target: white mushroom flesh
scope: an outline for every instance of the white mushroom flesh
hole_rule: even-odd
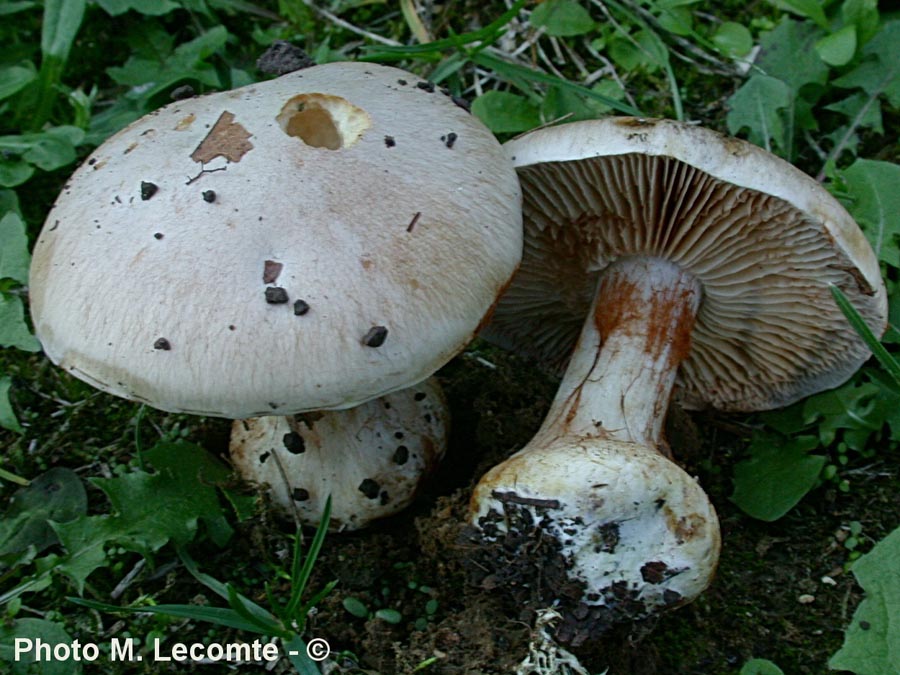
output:
[[[284,515],[296,515],[301,523],[316,526],[321,519],[326,499],[332,497],[331,528],[335,530],[355,530],[400,511],[410,504],[424,481],[435,470],[446,450],[450,412],[437,379],[430,378],[420,384],[345,410],[307,413],[291,416],[269,416],[233,422],[230,446],[231,459],[239,474],[246,480],[265,486],[272,501]]]

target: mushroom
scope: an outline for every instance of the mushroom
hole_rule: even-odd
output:
[[[271,499],[284,513],[295,514],[302,523],[317,523],[321,517],[328,494],[332,496],[331,528],[351,531],[366,526],[373,520],[393,515],[409,505],[425,478],[436,468],[446,449],[449,423],[449,410],[437,378],[431,377],[419,385],[392,393],[346,410],[308,413],[291,416],[269,416],[233,422],[230,446],[231,461],[245,479],[268,485]]]
[[[821,186],[794,167],[748,143],[676,121],[614,118],[546,127],[505,144],[522,182],[526,235],[523,262],[485,332],[486,337],[566,372],[546,419],[532,442],[480,479],[471,501],[471,518],[484,542],[502,542],[525,555],[524,547],[539,538],[557,567],[566,571],[554,590],[569,610],[560,637],[576,642],[620,619],[641,616],[691,601],[711,582],[721,545],[716,512],[698,483],[671,460],[662,429],[672,393],[687,408],[710,406],[729,411],[750,411],[782,406],[845,381],[870,355],[832,300],[828,285],[835,284],[850,297],[874,331],[883,330],[886,320],[886,293],[875,256],[853,219]],[[500,566],[534,564],[501,556]]]
[[[417,77],[396,68],[360,63],[330,63],[230,91],[175,102],[140,119],[102,144],[71,178],[50,213],[35,246],[30,279],[31,311],[45,353],[60,367],[104,391],[165,410],[239,419],[348,408],[421,382],[466,346],[520,262],[522,240],[520,193],[515,171],[489,129],[443,94],[416,87]],[[444,139],[452,132],[456,139],[451,149]]]

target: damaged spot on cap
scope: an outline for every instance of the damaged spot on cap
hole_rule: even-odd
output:
[[[264,260],[263,283],[272,283],[276,281],[283,268],[283,264],[272,260]]]
[[[153,347],[158,350],[168,351],[171,349],[171,345],[169,341],[164,337],[160,337],[154,342]]]
[[[150,199],[157,193],[159,189],[157,185],[151,182],[142,181],[140,185],[140,195],[142,200],[146,201]]]
[[[383,326],[373,326],[365,335],[362,341],[364,345],[375,348],[380,347],[385,341],[389,330]]]
[[[283,288],[279,287],[270,287],[265,289],[265,298],[267,303],[272,304],[283,304],[287,303],[289,299],[287,291]]]
[[[195,114],[189,114],[178,122],[174,128],[177,131],[183,131],[187,129],[192,125],[195,120]],[[193,91],[192,88],[188,97],[193,96]],[[174,97],[175,92],[173,92]]]
[[[381,491],[380,485],[375,480],[367,478],[362,481],[358,487],[358,490],[364,494],[367,498],[372,499],[378,498]]]
[[[240,124],[236,122],[234,114],[225,110],[220,116],[208,134],[191,155],[191,159],[199,163],[204,164],[217,157],[224,157],[231,162],[239,162],[246,153],[253,149],[253,144],[249,140],[252,135]]]
[[[300,139],[307,146],[337,150],[352,146],[372,124],[369,116],[364,110],[337,96],[318,93],[296,95],[286,102],[275,119],[287,135]]]

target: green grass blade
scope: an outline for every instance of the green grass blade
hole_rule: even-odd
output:
[[[331,505],[331,498],[329,494],[325,504],[322,516],[305,558],[300,565],[302,557],[299,546],[295,546],[292,570],[292,583],[291,596],[285,611],[288,617],[294,617],[300,604],[301,597],[313,569],[315,562],[323,544],[330,523]]]
[[[887,351],[843,292],[836,285],[831,285],[830,289],[836,303],[852,326],[864,341],[887,373],[900,385],[900,363]]]
[[[263,635],[270,635],[267,631],[261,630],[258,625],[245,619],[232,609],[226,608],[176,604],[139,607],[123,607],[69,596],[69,601],[75,604],[100,611],[112,613],[149,613],[196,620]]]
[[[305,641],[298,635],[294,635],[292,639],[283,641],[284,651],[297,673],[301,675],[321,675],[321,671],[315,662],[309,657]]]
[[[10,472],[0,468],[0,480],[5,480],[23,486],[27,487],[30,483],[28,480]]]
[[[255,625],[267,635],[279,637],[285,637],[289,633],[272,617],[265,617],[266,611],[241,594],[230,584],[226,584],[229,596],[228,601],[232,610],[249,623]],[[261,611],[264,615],[259,615]]]
[[[231,595],[229,590],[229,586],[221,582],[209,575],[200,572],[195,562],[184,549],[179,547],[177,550],[179,556],[188,572],[201,583],[226,601],[231,601]],[[248,599],[244,598],[248,611],[261,621],[266,622],[277,623],[276,617],[266,610]]]
[[[586,98],[596,100],[611,108],[619,111],[625,114],[639,117],[644,114],[638,109],[575,83],[546,73],[506,61],[486,52],[481,52],[473,56],[472,60],[478,65],[492,71],[509,80],[514,81],[520,79],[570,90]]]

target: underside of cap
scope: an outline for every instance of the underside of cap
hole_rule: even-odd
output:
[[[30,281],[31,308],[37,333],[48,356],[66,370],[105,391],[166,410],[239,418],[349,407],[425,379],[468,343],[520,261],[522,239],[520,193],[515,173],[498,142],[481,123],[442,92],[399,69],[363,63],[331,63],[231,91],[176,102],[137,121],[100,146],[65,186],[35,246]]]
[[[655,256],[675,263],[700,281],[703,295],[689,354],[679,370],[680,396],[687,407],[713,406],[724,410],[757,410],[781,406],[845,381],[870,354],[834,303],[828,285],[839,286],[879,335],[886,322],[886,296],[874,254],[850,216],[826,191],[794,167],[747,143],[679,123],[613,119],[559,126],[533,133],[507,144],[523,185],[526,235],[524,260],[484,335],[492,340],[537,358],[554,371],[563,369],[571,353],[603,270],[616,259],[631,256]]]

